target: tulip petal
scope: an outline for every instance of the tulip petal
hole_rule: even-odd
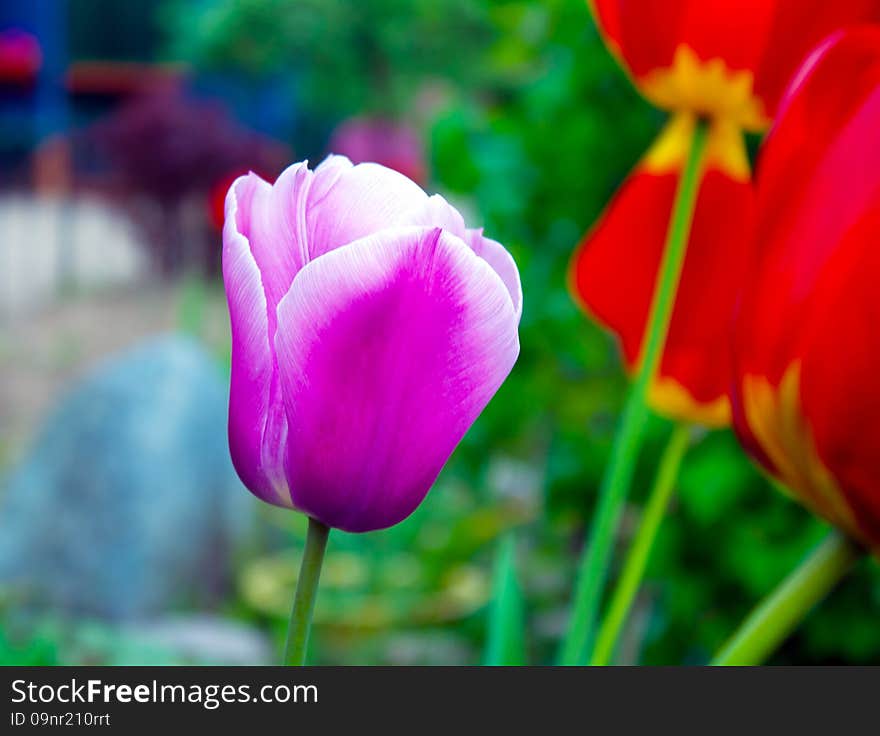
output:
[[[358,532],[390,526],[408,516],[424,497],[449,455],[509,373],[518,354],[517,320],[509,293],[500,277],[460,239],[437,228],[394,228],[365,238],[315,259],[300,272],[278,310],[279,326],[276,342],[289,427],[287,475],[294,506],[331,526]]]
[[[762,148],[759,161],[758,192],[760,211],[757,227],[760,260],[743,301],[738,322],[755,326],[745,333],[737,356],[743,371],[768,376],[774,384],[780,380],[803,338],[802,331],[814,324],[805,314],[804,303],[828,273],[829,259],[840,259],[841,241],[874,204],[878,186],[876,172],[880,162],[880,149],[873,145],[880,102],[880,58],[875,51],[880,43],[880,29],[869,27],[830,39],[817,53],[791,91],[780,120]]]
[[[390,226],[408,224],[404,216],[422,206],[428,197],[419,186],[398,172],[373,163],[353,165],[346,157],[333,156],[316,169],[314,185],[308,199],[308,241],[310,245],[310,257],[314,259],[329,251]]]
[[[874,0],[689,0],[590,0],[594,16],[605,39],[644,94],[659,103],[654,93],[652,76],[661,71],[673,69],[683,48],[706,69],[713,62],[719,70],[723,67],[729,82],[705,91],[713,97],[749,92],[758,100],[766,119],[773,119],[783,89],[809,51],[831,33],[853,24],[880,21],[880,5]],[[676,70],[675,86],[686,98],[697,77],[686,64]],[[663,94],[664,108],[683,109],[670,103]],[[736,90],[735,85],[748,84],[749,90]],[[718,103],[707,98],[701,108]]]
[[[237,197],[238,203],[236,226],[239,233],[247,239],[262,277],[269,312],[270,334],[274,332],[274,312],[278,302],[287,293],[295,275],[309,259],[305,220],[306,212],[306,196],[312,176],[305,161],[288,167],[272,186],[253,173],[236,181],[231,191]]]
[[[495,241],[483,236],[483,228],[467,229],[461,214],[440,195],[432,195],[412,211],[405,214],[402,219],[401,225],[432,227],[439,227],[462,239],[484,260],[495,270],[507,287],[518,318],[521,314],[522,302],[522,292],[519,273],[513,258],[503,246]]]
[[[813,48],[831,34],[851,26],[880,22],[880,4],[873,0],[836,0],[832,3],[825,0],[776,0],[773,21],[763,48],[763,53],[756,67],[755,81],[755,93],[764,99],[769,113],[775,117],[778,104],[797,69]],[[824,107],[829,108],[834,104],[829,101]],[[849,85],[837,85],[841,88]]]
[[[598,27],[608,45],[620,58],[621,63],[638,79],[657,68],[670,66],[677,44],[683,41],[679,32],[681,17],[686,9],[684,2],[656,2],[652,0],[638,3],[621,0],[588,0]]]
[[[765,143],[759,160],[757,241],[759,254],[746,281],[735,325],[735,429],[750,453],[816,512],[870,546],[880,549],[880,497],[876,480],[880,471],[880,435],[873,430],[880,405],[875,372],[880,359],[875,330],[880,316],[875,290],[880,261],[876,244],[880,221],[880,38],[878,27],[866,27],[835,35],[818,49],[787,92],[777,125]],[[796,391],[788,388],[796,376]]]
[[[484,260],[492,267],[502,280],[507,288],[511,298],[517,318],[520,318],[522,310],[522,290],[519,272],[511,255],[501,244],[483,235],[483,229],[467,229],[465,240],[478,256]]]
[[[751,185],[710,164],[701,181],[687,252],[658,377],[651,389],[650,402],[656,410],[673,418],[717,426],[729,422],[730,349],[727,331],[750,251],[750,231],[753,215],[753,194]],[[656,151],[669,148],[662,139],[624,183],[609,207],[575,254],[571,273],[573,293],[584,309],[618,336],[628,369],[636,369],[648,314],[654,291],[680,173],[681,157],[672,160],[679,167],[669,171],[656,170]]]
[[[876,338],[880,315],[876,277],[880,270],[880,252],[876,246],[880,227],[880,177],[875,174],[874,205],[843,237],[811,299],[811,307],[806,316],[808,331],[803,345],[801,402],[803,415],[808,417],[818,456],[836,480],[846,504],[852,509],[855,523],[843,524],[828,513],[828,518],[880,550],[880,443],[880,436],[874,429],[880,410],[880,393],[876,388],[880,349]],[[876,141],[876,127],[880,120],[880,108],[875,107],[871,137]],[[875,143],[872,147],[877,167],[880,147]]]
[[[405,213],[397,224],[401,226],[439,227],[453,234],[462,239],[466,238],[467,229],[463,218],[459,212],[440,195],[436,194],[426,198],[415,206],[412,210]]]
[[[353,164],[346,156],[330,154],[316,167],[313,173],[313,179],[309,193],[309,204],[312,208],[325,199],[340,177],[352,168]]]
[[[242,231],[248,232],[251,223],[249,207],[257,184],[254,178],[242,177],[233,184],[227,200],[227,215],[224,226],[223,274],[230,314],[232,338],[232,358],[229,415],[229,442],[233,463],[244,484],[262,500],[281,505],[290,505],[280,459],[264,451],[264,447],[279,447],[276,436],[287,424],[277,389],[278,381],[274,377],[274,362],[269,335],[269,313],[261,275],[250,244]],[[267,427],[270,441],[266,444]]]

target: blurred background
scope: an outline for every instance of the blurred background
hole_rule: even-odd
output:
[[[332,534],[317,607],[312,661],[328,664],[476,664],[482,660],[494,558],[502,535],[514,533],[518,571],[525,591],[530,662],[549,663],[564,627],[571,582],[626,386],[614,341],[580,314],[566,292],[565,269],[572,249],[663,123],[663,116],[638,97],[603,45],[583,0],[170,0],[120,3],[113,0],[3,0],[0,4],[0,664],[275,663],[282,644],[306,525],[299,515],[262,505],[241,487],[229,463],[225,432],[230,343],[219,269],[223,197],[232,178],[251,169],[270,179],[295,160],[318,162],[330,151],[391,166],[446,197],[514,254],[523,277],[522,355],[512,375],[460,446],[425,502],[411,518],[391,530],[364,535]],[[690,452],[618,658],[624,663],[703,663],[752,606],[824,533],[821,524],[772,488],[744,458],[730,432],[712,432]],[[880,663],[880,571],[865,561],[777,654],[774,663]],[[625,544],[670,426],[655,418],[621,534]]]

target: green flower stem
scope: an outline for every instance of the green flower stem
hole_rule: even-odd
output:
[[[663,454],[649,498],[610,603],[608,611],[597,636],[590,664],[599,666],[609,664],[620,634],[642,580],[652,548],[673,492],[680,465],[690,443],[691,426],[679,423],[673,430]]]
[[[656,373],[665,343],[688,242],[702,169],[701,165],[707,137],[706,123],[700,119],[695,127],[686,163],[676,193],[663,256],[643,340],[638,369],[626,403],[600,490],[598,503],[592,522],[591,532],[579,567],[569,628],[561,649],[559,663],[565,665],[578,665],[586,663],[594,633],[597,613],[606,578],[616,532],[632,479],[648,416],[647,395],[651,380]]]
[[[711,662],[715,666],[737,666],[762,664],[795,629],[812,608],[828,594],[862,555],[863,551],[852,541],[835,531],[830,533],[774,591],[757,606]]]
[[[526,664],[525,621],[523,594],[516,572],[514,533],[509,531],[501,541],[495,566],[492,594],[489,612],[489,625],[484,664],[488,666],[521,666]]]
[[[330,528],[313,518],[309,518],[306,542],[288,628],[288,634],[283,663],[288,666],[301,666],[305,664],[310,630],[319,579]]]

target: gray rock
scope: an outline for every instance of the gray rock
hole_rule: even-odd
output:
[[[105,363],[66,396],[47,419],[31,452],[11,475],[0,500],[0,584],[12,590],[13,599],[50,611],[119,620],[141,618],[174,608],[203,607],[218,599],[228,589],[232,554],[248,528],[253,504],[232,470],[226,438],[227,384],[219,364],[194,341],[176,335],[149,341]]]

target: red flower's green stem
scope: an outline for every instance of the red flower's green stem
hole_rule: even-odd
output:
[[[648,414],[647,393],[658,366],[666,340],[689,237],[702,169],[701,165],[707,137],[706,123],[700,119],[695,127],[686,163],[677,189],[663,256],[648,318],[637,372],[626,403],[600,490],[598,503],[592,522],[591,530],[579,568],[568,632],[561,649],[559,663],[565,665],[586,664],[595,629],[597,613],[605,583],[615,537],[636,464]]]
[[[654,484],[640,522],[639,528],[630,548],[622,571],[611,599],[607,613],[599,630],[590,665],[606,665],[611,660],[618,638],[629,613],[632,603],[639,588],[650,554],[674,488],[680,465],[690,443],[691,429],[689,425],[679,424],[673,430],[660,462]]]
[[[290,666],[301,666],[305,664],[309,636],[317,589],[330,528],[315,519],[309,518],[307,537],[288,628],[288,635],[283,664]]]
[[[837,532],[831,532],[776,589],[755,608],[712,661],[712,665],[727,666],[757,665],[764,662],[795,629],[812,608],[828,594],[861,556],[864,552],[850,540]]]

